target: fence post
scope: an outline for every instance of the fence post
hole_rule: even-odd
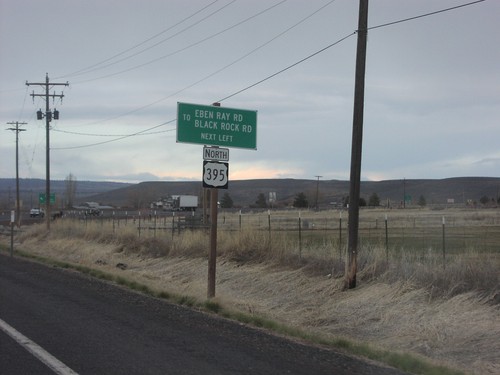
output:
[[[141,214],[139,210],[138,215],[138,233],[140,239],[141,236]]]
[[[13,209],[11,212],[10,232],[10,256],[13,257],[14,239],[14,234],[15,216],[15,212]]]
[[[175,227],[175,212],[172,212],[172,241],[174,237]]]
[[[239,213],[239,229],[241,232],[242,226],[242,212],[240,208]]]
[[[385,236],[386,258],[387,263],[388,261],[388,217],[386,213],[385,216]]]
[[[339,219],[339,261],[342,261],[342,210],[340,210]]]
[[[271,237],[271,213],[269,209],[268,211],[268,225],[269,237]]]
[[[443,262],[443,269],[445,269],[445,218],[443,215],[442,220],[442,244]]]
[[[301,225],[301,212],[299,211],[298,223],[299,229],[299,260],[301,261],[302,246],[302,242]]]

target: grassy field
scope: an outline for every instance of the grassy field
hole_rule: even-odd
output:
[[[441,209],[437,210],[423,209],[373,209],[367,208],[360,211],[359,235],[361,243],[367,246],[379,246],[393,250],[405,248],[416,250],[443,250],[443,244],[446,251],[452,253],[459,253],[473,249],[479,252],[497,252],[500,241],[500,209]],[[220,232],[250,230],[270,232],[274,237],[276,232],[287,231],[287,236],[308,241],[329,242],[331,247],[341,248],[346,246],[348,215],[347,211],[331,210],[327,211],[267,210],[252,212],[219,211],[218,226]],[[165,236],[176,233],[179,222],[184,217],[166,212],[156,211],[148,215],[143,212],[141,217],[137,212],[127,214],[127,218],[114,219],[111,215],[83,220],[77,215],[81,223],[96,222],[109,229],[111,225],[114,232],[136,229],[137,235],[148,237]],[[185,222],[196,227],[201,227],[201,216],[192,217],[189,213]]]
[[[223,310],[252,317],[253,321],[270,320],[315,336],[321,342],[337,342],[337,346],[355,348],[354,352],[384,361],[415,373],[435,374],[456,373],[448,367],[476,374],[500,374],[500,226],[500,210],[381,210],[367,209],[360,212],[360,239],[358,288],[343,292],[344,259],[347,235],[347,212],[332,211],[294,211],[239,213],[220,212],[219,217],[217,281],[217,296],[210,306],[224,306]],[[53,223],[51,232],[47,233],[44,225],[33,226],[18,234],[16,247],[30,254],[57,259],[63,262],[112,274],[115,280],[129,279],[159,293],[182,295],[182,301],[201,301],[200,305],[206,304],[208,232],[202,229],[178,231],[169,218],[153,218],[141,221],[141,231],[137,230],[140,221],[103,219],[90,220],[64,219]],[[400,359],[409,353],[412,358],[400,361],[390,360],[392,352]]]

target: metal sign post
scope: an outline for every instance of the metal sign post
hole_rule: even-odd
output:
[[[229,167],[228,163],[210,160],[204,160],[203,165],[203,188],[210,188],[210,248],[208,264],[208,278],[207,295],[209,299],[215,297],[216,271],[217,243],[218,201],[218,189],[228,189],[228,175]],[[225,149],[217,150],[221,152],[216,152],[216,148],[210,148],[213,152],[206,152],[207,146],[204,149],[204,159],[213,157],[219,159],[224,159],[228,160],[229,156],[228,149],[226,155]]]
[[[11,211],[11,236],[10,251],[10,255],[12,258],[13,254],[13,245],[14,231],[15,215],[15,211]]]
[[[217,205],[218,199],[218,188],[211,188],[210,211],[210,248],[208,264],[208,276],[207,297],[211,298],[215,297],[216,271],[217,243],[217,225],[218,209]]]

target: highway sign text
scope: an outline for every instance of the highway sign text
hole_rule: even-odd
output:
[[[177,120],[177,142],[193,143],[200,144],[231,147],[251,149],[256,149],[257,115],[257,111],[203,105],[183,103],[178,103]]]
[[[225,148],[213,147],[204,147],[203,150],[203,160],[222,161],[229,161],[229,149]]]

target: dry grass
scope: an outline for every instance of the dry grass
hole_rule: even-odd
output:
[[[477,374],[500,374],[500,318],[498,301],[500,258],[499,254],[470,251],[466,253],[447,255],[444,269],[441,253],[430,248],[426,251],[392,250],[387,263],[385,247],[366,245],[359,251],[359,288],[342,292],[344,264],[333,241],[314,237],[306,238],[300,247],[295,237],[285,231],[269,233],[265,230],[246,230],[238,231],[218,231],[217,302],[233,309],[261,316],[328,337],[344,337],[392,350],[415,353],[436,362]],[[143,233],[139,239],[136,228],[123,226],[118,229],[102,223],[81,224],[63,220],[54,224],[49,235],[42,226],[34,226],[18,238],[22,249],[69,262],[96,268],[145,284],[154,289],[187,295],[202,301],[206,298],[208,235],[205,231],[186,231],[173,235],[166,233],[154,236]],[[126,264],[125,270],[117,268],[116,264]]]

